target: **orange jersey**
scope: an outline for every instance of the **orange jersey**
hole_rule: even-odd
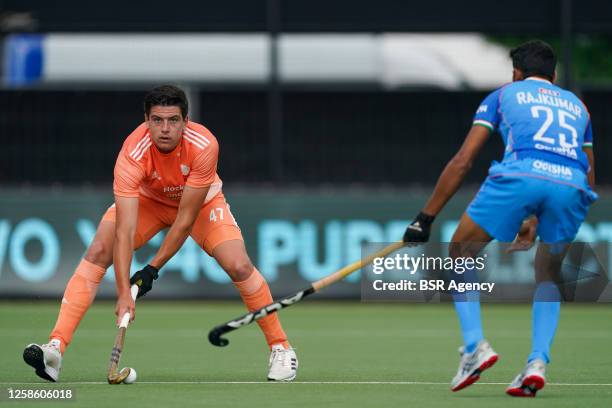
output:
[[[204,202],[210,202],[221,190],[222,182],[217,173],[218,151],[218,142],[212,133],[202,125],[189,121],[178,145],[172,152],[166,153],[160,152],[153,143],[146,123],[141,124],[126,139],[117,159],[114,171],[114,194],[123,197],[136,197],[143,196],[169,206],[178,207],[185,185],[196,188],[211,187]]]

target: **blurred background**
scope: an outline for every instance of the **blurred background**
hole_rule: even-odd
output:
[[[426,199],[443,167],[461,145],[477,106],[487,93],[511,80],[509,49],[533,37],[549,41],[559,54],[558,82],[582,97],[592,114],[597,181],[601,199],[594,205],[577,239],[589,242],[612,241],[612,114],[612,2],[563,0],[497,2],[440,0],[433,2],[342,0],[268,0],[184,1],[176,4],[155,0],[145,2],[0,0],[0,37],[2,76],[0,99],[0,297],[58,297],[94,233],[102,213],[112,202],[112,168],[123,141],[143,119],[142,99],[147,89],[163,83],[177,83],[187,91],[191,106],[190,118],[207,126],[220,142],[219,174],[253,260],[270,282],[275,295],[284,295],[359,258],[362,243],[396,241]],[[221,298],[238,296],[224,273],[191,239],[163,270],[164,280],[150,296],[169,297]],[[433,240],[449,241],[457,221],[482,180],[491,161],[502,157],[501,138],[493,136],[469,175],[466,185],[436,222]],[[328,290],[320,295],[335,298],[359,297],[359,277],[355,275]],[[134,269],[144,265],[162,241],[162,232],[135,256]],[[532,252],[512,258],[523,282],[532,279],[529,267]],[[101,296],[114,296],[112,270],[101,287]]]

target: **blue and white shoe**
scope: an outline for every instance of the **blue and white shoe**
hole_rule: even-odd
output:
[[[491,347],[489,343],[485,340],[481,340],[478,344],[475,350],[471,353],[464,353],[464,346],[459,349],[461,355],[461,359],[458,371],[451,383],[451,390],[454,392],[458,391],[470,385],[479,380],[481,372],[493,366],[498,360],[499,356]]]
[[[508,387],[505,392],[509,395],[517,397],[535,397],[537,392],[544,387],[546,382],[545,375],[546,363],[540,359],[536,359],[527,364],[524,370],[520,373]]]

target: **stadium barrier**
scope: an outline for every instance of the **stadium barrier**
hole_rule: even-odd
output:
[[[228,190],[226,196],[243,233],[250,256],[269,281],[275,296],[287,294],[358,259],[364,242],[392,242],[400,239],[409,220],[426,200],[426,194],[421,190],[387,191],[315,191],[311,190],[276,192],[238,191]],[[66,283],[94,235],[100,217],[113,200],[110,191],[81,189],[35,190],[4,189],[0,195],[0,297],[57,297],[61,295]],[[169,298],[235,298],[237,293],[220,267],[189,238],[185,245],[165,267],[150,297]],[[612,221],[608,210],[612,204],[612,194],[604,193],[591,211],[577,238],[579,242],[608,243],[608,254],[604,266],[610,274],[610,244],[612,237]],[[473,195],[473,191],[458,194],[436,221],[431,242],[448,242],[459,217]],[[324,298],[357,298],[360,294],[360,277],[357,273],[317,295]],[[529,283],[533,278],[531,253],[518,254],[513,264],[504,266],[511,276],[510,283]],[[132,272],[143,266],[163,241],[163,231],[135,254]],[[114,270],[108,270],[99,291],[101,297],[114,297]]]

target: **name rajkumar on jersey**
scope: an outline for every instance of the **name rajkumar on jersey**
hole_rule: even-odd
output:
[[[568,100],[560,97],[560,93],[557,91],[540,88],[539,92],[535,97],[530,91],[520,91],[516,93],[516,97],[518,105],[527,104],[541,104],[564,109],[572,113],[582,119],[582,108]]]

